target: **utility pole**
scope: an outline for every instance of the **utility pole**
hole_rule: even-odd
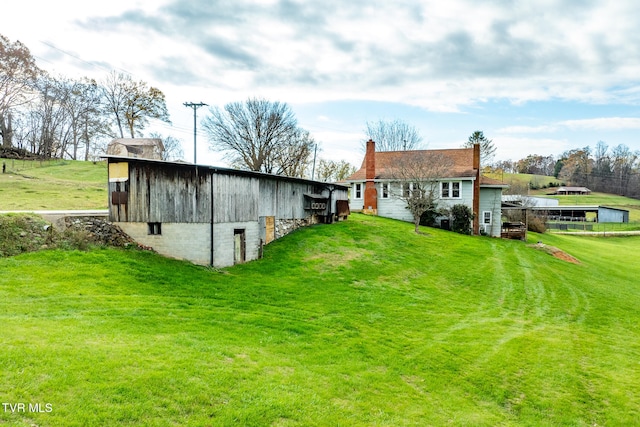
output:
[[[197,128],[197,117],[196,110],[200,107],[209,105],[201,102],[199,103],[186,102],[182,105],[193,108],[194,116],[194,164],[197,164],[196,134]]]
[[[317,142],[314,147],[314,155],[313,162],[312,175],[311,179],[314,180],[315,174],[316,159],[317,147]]]

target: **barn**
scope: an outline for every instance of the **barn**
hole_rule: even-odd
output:
[[[139,158],[107,156],[109,180],[109,219],[139,243],[149,247],[166,256],[188,260],[198,264],[222,267],[257,259],[261,256],[263,246],[299,227],[322,222],[329,223],[346,218],[349,212],[347,186],[248,171]]]

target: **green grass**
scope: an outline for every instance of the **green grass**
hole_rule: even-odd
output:
[[[107,209],[107,169],[106,162],[102,161],[97,163],[80,161],[60,160],[43,161],[0,159],[7,167],[6,173],[0,175],[0,210],[37,210],[80,209]]]
[[[88,252],[45,251],[0,259],[0,391],[3,402],[51,403],[52,413],[0,413],[0,424],[15,426],[189,425],[358,426],[448,425],[463,426],[628,426],[640,419],[640,361],[639,264],[629,262],[629,254],[640,251],[640,238],[595,239],[531,234],[531,238],[562,248],[581,260],[581,265],[569,264],[519,242],[457,235],[439,230],[428,230],[429,235],[415,235],[411,224],[354,214],[344,223],[304,228],[267,246],[262,260],[218,271],[163,258],[148,252],[101,249]]]
[[[561,183],[561,181],[553,176],[540,175],[534,174],[506,173],[499,173],[485,173],[484,175],[491,178],[501,180],[510,185],[516,185],[521,186],[526,189],[529,184],[530,184],[536,187],[548,186],[550,184]]]

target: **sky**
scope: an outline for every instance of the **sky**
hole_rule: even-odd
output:
[[[19,40],[29,48],[39,66],[54,75],[103,79],[112,70],[126,73],[164,92],[172,124],[154,123],[149,130],[182,140],[186,160],[193,160],[194,111],[185,102],[209,104],[197,110],[197,124],[211,109],[255,97],[288,103],[302,128],[311,132],[319,147],[318,157],[337,161],[346,160],[359,167],[362,161],[366,122],[400,119],[418,128],[427,149],[459,148],[475,130],[481,130],[497,147],[496,160],[517,160],[530,154],[551,155],[604,142],[612,148],[621,143],[640,151],[640,3],[636,0],[483,0],[396,0],[392,2],[380,0],[112,0],[105,2],[70,0],[21,0],[4,5],[0,20],[0,32],[12,41]],[[197,129],[197,163],[225,165],[220,153],[209,151],[206,133]]]

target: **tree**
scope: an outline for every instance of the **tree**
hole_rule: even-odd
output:
[[[96,81],[88,79],[76,80],[62,79],[59,83],[62,107],[65,112],[68,129],[68,140],[64,145],[64,154],[76,161],[82,146],[84,150],[84,160],[88,160],[91,149],[91,142],[97,137],[107,133],[108,126],[100,108],[101,94]]]
[[[413,218],[416,233],[419,233],[419,227],[421,219],[425,212],[436,211],[438,207],[437,203],[439,187],[438,179],[444,177],[452,165],[451,159],[443,154],[424,151],[417,151],[413,155],[400,157],[391,173],[393,179],[402,185],[398,188],[392,187],[389,195],[404,201]]]
[[[564,159],[562,168],[559,174],[559,178],[572,185],[585,186],[589,186],[589,178],[592,168],[592,162],[590,158],[590,149],[588,146],[581,149],[574,149],[563,153],[562,158]]]
[[[40,72],[28,48],[18,41],[12,43],[9,39],[0,34],[0,132],[2,135],[2,147],[12,147],[12,132],[13,134],[11,109],[18,106],[25,104],[28,100],[27,94],[31,92]]]
[[[496,148],[493,143],[491,139],[486,138],[482,131],[477,130],[473,132],[466,142],[463,144],[463,148],[471,148],[476,144],[480,144],[480,152],[481,166],[486,166],[491,164],[495,156]]]
[[[549,176],[553,174],[555,164],[555,160],[553,156],[543,156],[532,154],[534,155],[529,155],[525,158],[520,160],[516,163],[516,173],[528,174],[545,175]]]
[[[62,157],[67,136],[65,130],[66,113],[63,108],[64,90],[60,81],[55,78],[45,74],[37,81],[38,96],[37,100],[33,103],[30,113],[32,117],[32,125],[33,131],[31,147],[32,152],[43,158]]]
[[[272,156],[269,156],[266,161],[266,170],[270,173],[294,177],[304,177],[309,166],[311,155],[316,144],[314,139],[309,132],[303,129],[297,128],[296,130],[288,140],[276,145]]]
[[[591,183],[593,191],[612,192],[616,190],[613,184],[613,173],[611,160],[608,154],[608,146],[604,141],[599,141],[596,146],[594,154],[594,158],[593,167],[591,173],[592,176]]]
[[[342,160],[338,162],[331,160],[320,159],[316,168],[316,179],[325,182],[337,182],[345,179],[356,171],[356,167],[346,161]]]
[[[152,132],[149,137],[161,140],[163,144],[164,150],[162,153],[162,160],[169,161],[173,161],[178,160],[184,158],[184,154],[182,142],[176,138],[172,136],[164,136],[156,132]]]
[[[625,195],[629,194],[631,177],[634,175],[634,166],[640,154],[636,152],[631,152],[628,146],[621,144],[613,148],[612,154],[613,172],[617,186],[617,194],[621,195]]]
[[[135,82],[129,75],[112,71],[105,79],[102,84],[103,92],[106,108],[112,115],[113,120],[118,130],[120,137],[124,139],[124,126],[128,130],[131,138],[136,138],[136,131],[141,132],[148,123],[149,119],[156,119],[170,123],[169,117],[164,94],[157,88],[148,86],[146,82],[141,81]]]
[[[366,127],[365,132],[368,137],[362,141],[363,148],[369,139],[376,141],[376,147],[377,151],[399,151],[414,150],[419,148],[423,139],[415,127],[399,119],[391,121],[380,120],[376,122],[366,122]]]
[[[452,219],[451,229],[455,232],[462,234],[470,235],[472,230],[472,221],[474,217],[472,210],[466,205],[462,204],[457,204],[452,207],[450,211]]]
[[[202,125],[208,136],[211,149],[223,152],[228,162],[233,166],[250,170],[293,176],[302,176],[311,153],[311,149],[315,143],[308,132],[297,127],[297,122],[293,113],[286,103],[275,102],[257,98],[250,98],[245,101],[226,104],[223,110],[216,108],[210,108],[210,116],[203,118]]]

